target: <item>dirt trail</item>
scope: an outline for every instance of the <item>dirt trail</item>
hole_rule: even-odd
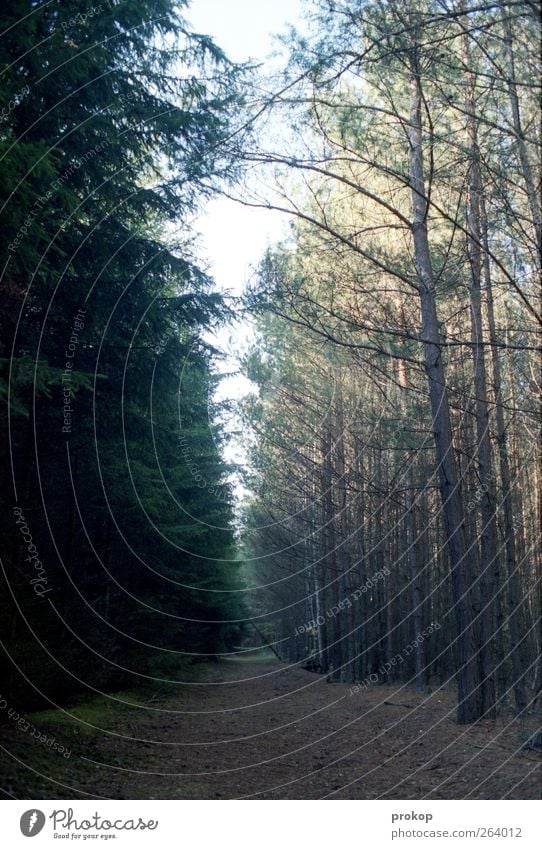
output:
[[[46,722],[45,732],[71,747],[68,760],[49,749],[34,774],[16,764],[5,789],[19,798],[87,798],[228,799],[235,798],[296,799],[340,798],[345,799],[408,798],[539,799],[542,795],[542,759],[539,753],[521,748],[526,733],[511,716],[462,728],[455,724],[454,694],[447,690],[423,697],[412,690],[380,685],[351,694],[348,684],[328,684],[324,678],[306,671],[266,662],[225,661],[205,667],[199,684],[181,688],[175,696],[156,694],[144,709],[112,706],[103,714],[100,733],[80,723],[55,726],[54,719]],[[30,744],[11,728],[3,728],[0,743],[13,753],[17,736],[16,755],[26,763]]]

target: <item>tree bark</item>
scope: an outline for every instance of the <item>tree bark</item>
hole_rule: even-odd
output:
[[[482,279],[481,218],[481,203],[482,189],[473,82],[468,36],[465,32],[463,36],[463,56],[465,67],[465,102],[467,117],[467,141],[469,154],[467,180],[467,247],[471,272],[470,300],[471,316],[471,335],[473,358],[476,422],[476,441],[479,487],[479,497],[481,520],[480,549],[480,650],[482,707],[485,718],[495,718],[494,645],[495,630],[494,599],[498,591],[494,579],[497,563],[495,496],[492,468],[492,456],[487,398],[487,386],[481,296]]]
[[[478,634],[473,616],[472,591],[468,575],[467,550],[463,504],[461,497],[452,437],[449,402],[441,353],[441,341],[436,304],[435,284],[427,228],[427,199],[425,183],[422,140],[422,91],[416,51],[413,47],[411,62],[411,99],[409,129],[409,158],[412,205],[412,233],[419,290],[424,344],[424,362],[432,411],[434,438],[443,516],[450,559],[453,600],[456,620],[458,668],[457,672],[458,694],[457,720],[461,725],[477,721],[483,714],[478,657]]]

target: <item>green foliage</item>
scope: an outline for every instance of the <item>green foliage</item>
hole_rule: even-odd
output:
[[[238,95],[238,71],[208,38],[189,33],[172,0],[111,0],[98,4],[74,0],[36,5],[28,0],[9,0],[2,7],[7,38],[0,40],[0,63],[5,70],[0,85],[0,201],[2,205],[0,395],[5,411],[0,420],[10,454],[1,454],[0,475],[6,497],[2,518],[7,583],[2,591],[7,609],[2,636],[23,676],[9,666],[9,685],[22,701],[38,701],[26,682],[52,698],[63,698],[84,686],[106,687],[155,675],[175,677],[180,664],[193,655],[217,654],[238,637],[243,602],[235,555],[231,495],[210,399],[216,385],[212,354],[201,333],[226,318],[225,306],[193,259],[188,219],[214,182],[232,171],[221,151]],[[44,569],[48,594],[38,599],[31,583],[36,567],[28,558],[10,508],[15,502],[22,510]],[[162,233],[174,222],[177,234],[166,241]]]

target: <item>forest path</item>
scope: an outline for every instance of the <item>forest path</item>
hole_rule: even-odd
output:
[[[174,694],[156,692],[144,709],[108,702],[101,710],[100,733],[80,723],[54,724],[58,711],[33,715],[33,722],[60,743],[68,743],[72,755],[66,759],[49,749],[46,762],[38,769],[43,779],[18,768],[13,790],[18,797],[41,798],[229,799],[234,798],[290,799],[461,798],[489,799],[508,798],[536,799],[542,796],[542,760],[539,753],[522,749],[521,727],[510,717],[462,728],[455,724],[455,693],[441,690],[425,697],[410,689],[385,685],[363,689],[351,695],[349,684],[329,684],[324,677],[274,662],[240,659],[201,666],[198,684],[184,687]]]

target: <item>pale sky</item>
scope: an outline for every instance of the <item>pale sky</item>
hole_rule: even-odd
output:
[[[287,222],[284,216],[267,210],[249,209],[226,199],[217,199],[208,203],[204,213],[196,222],[196,230],[201,234],[202,256],[209,264],[209,270],[216,282],[217,289],[240,294],[253,269],[262,257],[267,246],[275,242],[285,235]],[[184,14],[194,31],[209,35],[231,60],[241,62],[249,59],[272,62],[270,54],[280,49],[273,36],[286,31],[286,25],[299,23],[303,0],[194,0]],[[233,354],[243,348],[249,335],[247,326],[240,322],[235,328],[227,330],[212,341]],[[239,398],[250,389],[250,383],[241,376],[223,380],[218,394],[218,398]],[[242,444],[231,444],[226,452],[227,460],[243,462]],[[226,371],[236,367],[233,358],[222,367]]]
[[[271,39],[273,35],[284,31],[284,23],[296,23],[299,19],[301,7],[300,0],[192,0],[186,15],[194,30],[212,36],[217,44],[224,50],[230,59],[240,62],[250,58],[263,59],[276,47]]]
[[[197,223],[197,228],[202,235],[202,243],[218,287],[240,292],[253,266],[258,262],[268,244],[277,240],[284,234],[285,222],[280,215],[266,210],[248,209],[232,201],[218,199],[208,203],[205,214]],[[272,36],[285,31],[287,23],[299,22],[301,0],[193,0],[186,15],[194,30],[210,35],[231,59],[238,62],[250,59],[264,60],[278,47]]]

